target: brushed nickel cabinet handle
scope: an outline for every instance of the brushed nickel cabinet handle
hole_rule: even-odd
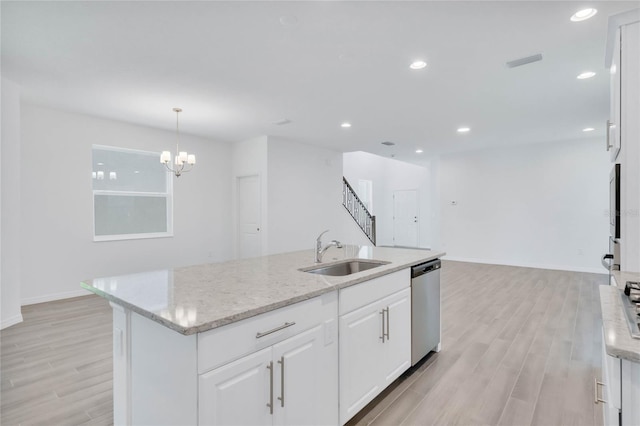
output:
[[[388,305],[386,309],[385,308],[386,314],[386,337],[387,341],[390,340],[390,313]]]
[[[276,332],[294,325],[297,324],[294,322],[287,322],[281,326],[275,328],[265,332],[259,332],[256,334],[256,338],[260,338]]]
[[[281,366],[281,396],[277,398],[281,401],[281,407],[284,407],[284,403],[285,385],[285,379],[284,381],[285,375],[285,371],[284,373],[285,365],[285,359],[283,355],[278,362]]]
[[[605,386],[605,384],[601,382],[598,381],[596,377],[594,380],[594,404],[602,403],[606,403],[606,401],[602,399],[598,396],[598,385]]]
[[[271,361],[267,367],[268,370],[269,368],[270,380],[270,392],[269,403],[265,404],[270,408],[270,414],[273,415],[273,408],[274,410],[273,403],[273,361]]]
[[[384,312],[385,314],[385,308],[378,313],[381,315],[381,335],[380,340],[381,338],[383,344],[385,341],[385,317]]]

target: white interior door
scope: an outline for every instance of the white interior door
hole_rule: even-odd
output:
[[[261,218],[261,190],[260,177],[256,175],[237,177],[237,219],[238,226],[237,230],[238,252],[238,258],[246,258],[260,256],[262,255]]]
[[[417,190],[401,190],[399,191],[394,191],[393,200],[394,198],[394,217],[393,221],[394,227],[394,246],[418,247],[418,217]]]

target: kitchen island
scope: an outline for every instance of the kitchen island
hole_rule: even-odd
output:
[[[325,254],[323,266],[351,259],[376,260],[384,263],[374,268],[344,276],[326,276],[303,271],[314,266],[314,251],[310,250],[221,263],[201,265],[89,280],[82,283],[83,287],[110,300],[114,311],[114,423],[119,424],[343,424],[410,366],[410,267],[443,256],[443,252],[347,245],[342,248],[332,248]],[[359,348],[368,348],[354,366],[354,352]],[[368,368],[381,369],[379,381],[373,380]],[[349,388],[350,394],[339,390]]]

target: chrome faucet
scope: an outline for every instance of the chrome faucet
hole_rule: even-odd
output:
[[[333,240],[328,244],[324,247],[322,247],[321,237],[330,230],[326,230],[317,237],[316,244],[315,259],[315,263],[321,263],[323,254],[332,246],[336,246],[338,248],[342,248],[342,244],[337,240]]]

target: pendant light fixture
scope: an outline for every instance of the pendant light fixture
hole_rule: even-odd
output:
[[[176,150],[173,168],[169,165],[171,162],[171,155],[170,151],[163,151],[160,158],[160,162],[165,165],[167,169],[178,177],[183,173],[191,171],[196,162],[195,155],[189,154],[185,151],[179,151],[179,114],[183,110],[180,108],[173,108],[173,111],[176,112]],[[190,166],[185,169],[186,165]]]

